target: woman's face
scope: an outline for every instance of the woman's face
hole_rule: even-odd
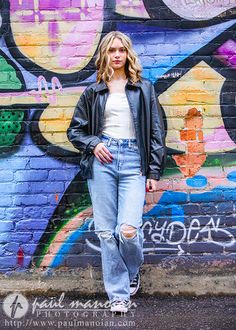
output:
[[[126,49],[123,44],[119,38],[115,38],[111,46],[108,51],[108,54],[110,58],[110,66],[114,69],[112,70],[117,70],[124,69],[126,63],[127,57],[127,53]]]

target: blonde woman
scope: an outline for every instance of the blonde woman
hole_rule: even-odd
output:
[[[163,121],[153,86],[150,81],[141,77],[141,67],[129,37],[118,31],[112,31],[103,38],[100,44],[96,61],[97,71],[97,81],[86,88],[77,105],[69,128],[67,132],[69,139],[74,146],[84,152],[80,162],[81,174],[87,180],[92,202],[95,231],[100,241],[103,277],[104,284],[111,306],[110,310],[114,312],[127,312],[130,305],[130,297],[136,293],[140,284],[140,277],[139,270],[144,261],[143,250],[143,243],[142,216],[146,190],[153,192],[157,191],[161,168],[163,163],[165,153]]]

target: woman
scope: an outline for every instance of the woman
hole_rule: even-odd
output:
[[[142,216],[146,190],[153,192],[157,191],[165,153],[163,121],[153,86],[149,80],[141,78],[140,74],[142,69],[129,37],[118,31],[112,31],[103,38],[99,47],[96,63],[97,69],[97,82],[87,87],[79,100],[70,125],[67,132],[69,140],[75,147],[83,152],[80,164],[82,176],[87,179],[92,202],[95,231],[100,241],[104,285],[111,304],[111,311],[118,312],[127,312],[130,305],[130,296],[135,294],[139,288],[140,280],[139,269],[144,260],[142,248],[143,244]]]

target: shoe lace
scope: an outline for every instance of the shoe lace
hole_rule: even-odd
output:
[[[138,281],[138,274],[132,279],[134,280],[131,280],[130,284],[131,286],[136,285],[137,285]]]
[[[129,300],[121,299],[117,299],[113,301],[112,300],[111,305],[115,305],[120,304],[118,305],[122,304],[125,305],[129,303]]]

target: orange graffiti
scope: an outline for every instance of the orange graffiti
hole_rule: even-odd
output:
[[[186,141],[186,154],[176,155],[172,156],[176,163],[179,167],[181,172],[183,173],[185,177],[191,177],[195,175],[199,170],[205,161],[206,159],[206,154],[204,146],[203,137],[203,133],[202,129],[203,125],[203,121],[202,114],[195,108],[190,109],[185,117],[185,128],[180,131],[180,137],[181,141]]]

